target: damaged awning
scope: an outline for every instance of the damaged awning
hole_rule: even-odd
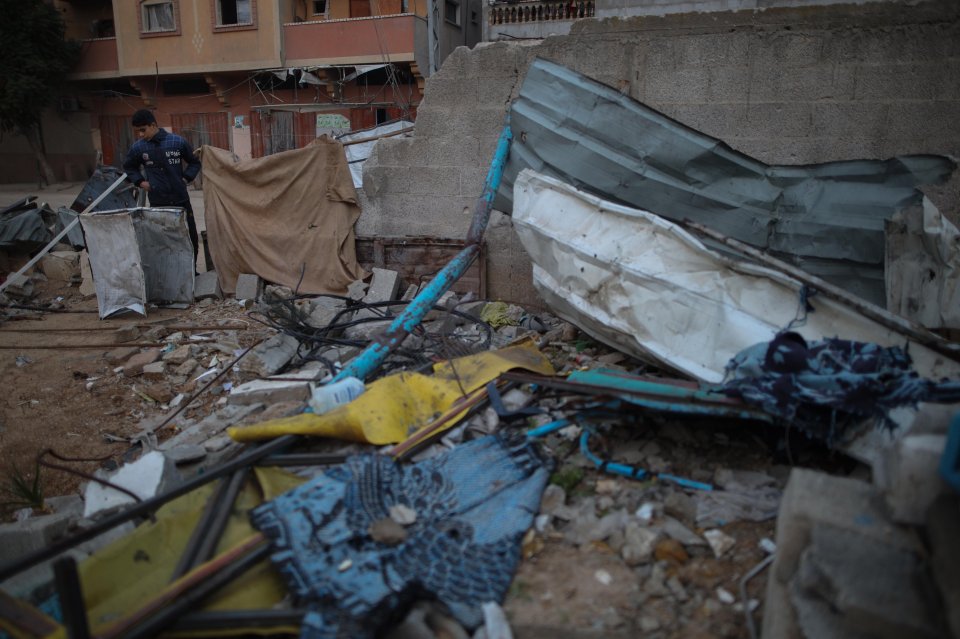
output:
[[[734,150],[722,142],[686,126],[605,85],[552,62],[538,59],[530,65],[519,96],[510,110],[515,139],[494,206],[508,213],[514,208],[512,189],[522,168],[530,168],[608,199],[652,212],[674,221],[693,220],[741,241],[780,254],[781,258],[875,303],[884,305],[884,221],[900,209],[922,201],[916,186],[943,182],[957,167],[953,159],[932,155],[903,156],[887,160],[856,160],[804,166],[768,165]]]

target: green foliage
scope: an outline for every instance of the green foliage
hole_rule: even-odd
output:
[[[573,489],[577,487],[583,479],[585,474],[583,469],[571,465],[567,465],[559,469],[551,475],[549,482],[559,486],[564,489],[565,493],[569,495]]]
[[[15,464],[8,474],[5,484],[0,487],[0,493],[11,499],[0,503],[0,507],[7,509],[30,507],[28,508],[42,509],[45,504],[44,494],[40,477],[40,465],[38,460],[35,466],[32,479],[28,478]]]
[[[0,0],[0,15],[4,16],[0,24],[0,132],[14,131],[27,132],[38,124],[43,110],[51,105],[58,95],[63,81],[78,59],[80,48],[79,43],[66,40],[64,23],[58,11],[42,0]]]

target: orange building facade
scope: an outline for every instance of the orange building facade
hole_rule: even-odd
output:
[[[425,79],[456,46],[476,44],[481,37],[479,0],[123,0],[51,0],[64,17],[68,37],[82,42],[81,57],[57,106],[44,115],[42,125],[44,151],[59,180],[84,180],[98,163],[119,165],[133,140],[130,116],[139,108],[153,109],[160,125],[185,137],[196,146],[207,144],[229,149],[240,157],[256,157],[303,146],[322,134],[335,135],[399,119],[415,120]],[[37,179],[37,169],[25,141],[10,137],[0,142],[0,174],[4,182],[28,182]]]

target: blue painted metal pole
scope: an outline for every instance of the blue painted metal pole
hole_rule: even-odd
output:
[[[488,222],[494,198],[501,180],[512,136],[508,120],[502,132],[486,179],[483,193],[477,203],[466,240],[467,244],[407,306],[402,313],[395,318],[386,331],[375,338],[366,349],[351,360],[330,382],[335,382],[351,376],[363,380],[380,366],[386,358],[422,320],[451,285],[461,277],[479,253],[481,240]]]

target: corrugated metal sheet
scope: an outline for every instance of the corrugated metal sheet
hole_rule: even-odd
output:
[[[805,166],[770,166],[732,149],[722,142],[675,121],[612,88],[540,58],[530,65],[519,96],[510,110],[514,141],[494,208],[511,212],[514,183],[521,169],[530,168],[608,199],[647,210],[677,222],[689,219],[712,227],[728,236],[777,253],[780,257],[871,301],[883,305],[884,221],[900,208],[921,202],[917,185],[942,182],[957,166],[950,158],[930,155],[905,156],[887,160],[857,160]]]

